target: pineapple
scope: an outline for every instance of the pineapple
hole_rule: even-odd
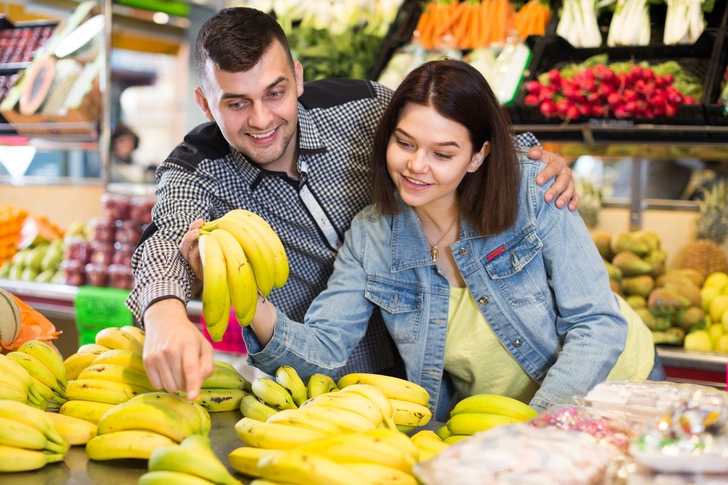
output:
[[[725,272],[728,268],[728,262],[725,254],[720,247],[725,241],[728,236],[728,188],[722,179],[709,191],[703,188],[704,200],[699,202],[699,217],[696,224],[697,228],[697,241],[693,242],[682,248],[677,256],[675,266],[680,269],[687,268],[698,270],[705,276],[717,271]]]

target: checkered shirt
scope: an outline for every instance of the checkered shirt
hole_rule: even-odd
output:
[[[216,124],[208,123],[195,128],[157,169],[157,203],[152,211],[153,222],[145,232],[132,260],[137,285],[126,302],[139,321],[148,306],[163,299],[174,298],[186,303],[190,297],[191,269],[178,252],[179,242],[192,221],[201,218],[208,220],[219,218],[231,210],[241,208],[257,213],[269,222],[284,244],[290,264],[290,275],[287,285],[270,293],[270,301],[292,319],[301,321],[312,300],[323,290],[332,271],[336,252],[353,217],[370,203],[368,169],[375,128],[392,95],[390,90],[374,82],[344,79],[328,79],[307,83],[298,105],[299,153],[297,164],[300,176],[296,181],[283,173],[266,171],[254,165],[227,143]],[[352,372],[375,372],[391,368],[394,363],[391,340],[380,316],[375,314],[364,338],[354,350],[340,375]],[[518,136],[517,142],[524,146],[538,145],[537,139],[528,133]]]

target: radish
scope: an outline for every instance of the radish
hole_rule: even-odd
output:
[[[606,111],[604,107],[600,105],[594,105],[596,106],[592,106],[591,111],[592,109],[592,115],[595,117],[601,117],[605,116]]]
[[[565,117],[569,120],[578,119],[580,115],[581,114],[579,110],[575,105],[570,105],[567,110]]]
[[[539,95],[543,87],[538,81],[530,81],[526,83],[526,89],[529,94],[538,95]]]
[[[691,96],[685,96],[683,99],[683,104],[697,104],[696,100]]]
[[[541,114],[548,118],[555,116],[559,113],[554,103],[550,100],[546,100],[541,103],[540,110]]]
[[[667,85],[671,85],[674,81],[674,77],[670,74],[666,74],[664,77],[665,84]]]
[[[539,105],[540,101],[538,96],[534,94],[529,94],[524,97],[524,104],[528,105],[529,106],[534,106]]]
[[[621,119],[628,118],[630,117],[631,113],[627,110],[625,105],[619,105],[614,108],[614,113],[616,117]]]
[[[555,69],[551,69],[548,73],[548,79],[551,85],[555,85],[557,86],[561,84],[561,75],[559,71]]]
[[[665,107],[665,115],[668,117],[672,117],[676,116],[677,112],[677,107],[671,104],[667,104]]]
[[[619,105],[623,104],[621,98],[618,93],[614,92],[607,97],[607,103],[608,103],[610,107],[615,108]]]
[[[625,89],[622,94],[622,100],[626,103],[634,102],[638,100],[639,97],[636,91],[631,89]]]
[[[651,81],[655,80],[655,75],[653,70],[649,68],[645,68],[642,72],[642,78],[646,81]]]

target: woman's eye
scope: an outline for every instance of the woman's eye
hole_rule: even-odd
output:
[[[396,143],[400,146],[404,148],[409,148],[411,145],[408,143],[404,141],[400,140],[396,140]]]
[[[448,154],[438,153],[436,151],[435,155],[439,158],[444,159],[452,159],[453,157],[453,156]]]

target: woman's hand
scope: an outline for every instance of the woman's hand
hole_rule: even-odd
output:
[[[194,221],[190,224],[188,232],[183,237],[179,249],[181,256],[185,259],[192,269],[196,277],[201,280],[203,279],[203,275],[198,240],[201,226],[205,223],[203,219],[199,219]]]
[[[542,185],[549,180],[556,177],[552,187],[545,193],[544,200],[548,203],[558,196],[555,204],[559,208],[563,208],[568,202],[568,208],[573,211],[578,207],[580,199],[576,192],[571,170],[565,160],[557,154],[546,151],[539,147],[532,147],[528,153],[528,157],[533,160],[540,160],[547,164],[547,167],[537,176],[536,181],[537,185]]]

